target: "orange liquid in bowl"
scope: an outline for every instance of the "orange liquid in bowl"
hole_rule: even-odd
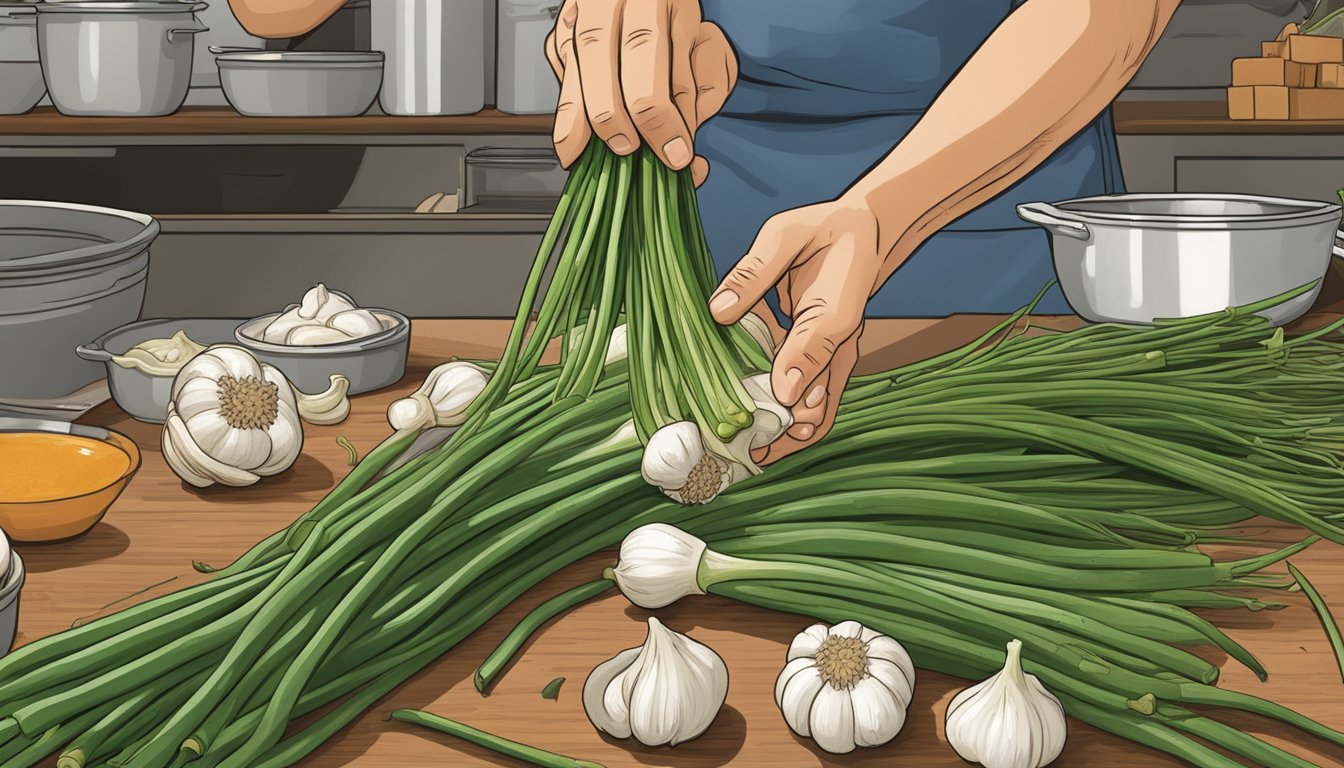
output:
[[[24,503],[76,497],[106,488],[124,476],[131,467],[131,458],[125,451],[110,443],[90,438],[62,434],[13,432],[0,434],[0,503]]]

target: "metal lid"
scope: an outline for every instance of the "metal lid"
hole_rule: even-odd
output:
[[[206,10],[209,4],[202,2],[182,2],[178,0],[170,0],[159,2],[152,0],[138,0],[127,2],[112,0],[45,0],[35,5],[39,12],[48,13],[194,13]]]
[[[265,67],[277,65],[343,67],[358,67],[383,66],[384,54],[380,51],[257,51],[253,52],[236,52],[220,54],[215,58],[220,65],[254,67],[261,66]]]

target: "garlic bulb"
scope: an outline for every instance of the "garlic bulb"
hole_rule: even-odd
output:
[[[378,333],[390,327],[390,321],[384,321],[370,311],[356,307],[350,300],[339,294],[330,291],[320,283],[305,293],[300,304],[278,315],[261,331],[260,340],[270,343],[301,346],[343,343]]]
[[[246,486],[291,467],[302,447],[303,436],[295,395],[287,379],[274,367],[260,362],[247,351],[233,345],[217,345],[196,356],[181,369],[174,381],[162,441],[163,454],[169,465],[184,481],[202,488],[217,483],[235,486]]]
[[[208,347],[196,342],[188,337],[185,332],[180,330],[167,339],[151,339],[140,343],[130,349],[123,355],[113,355],[112,363],[124,368],[139,370],[149,375],[164,376],[174,376],[184,364]]]
[[[897,641],[850,620],[829,628],[817,623],[796,636],[788,649],[787,662],[776,681],[775,700],[790,728],[800,736],[812,738],[823,750],[838,754],[848,753],[856,747],[876,747],[893,739],[903,727],[915,682],[914,665],[903,647]]]
[[[1034,676],[1023,671],[1020,657],[1022,644],[1016,639],[1007,644],[1007,658],[1003,669],[992,677],[959,693],[949,705],[946,717],[947,739],[957,754],[967,761],[993,768],[1041,768],[1056,759],[1064,747],[1067,728],[1062,704]]]
[[[590,720],[598,730],[618,738],[633,738],[647,746],[675,745],[697,737],[709,727],[726,699],[729,674],[722,658],[710,648],[686,636],[667,629],[655,618],[649,618],[647,639],[642,646],[626,650],[595,668],[585,682],[582,695],[584,708]]]
[[[713,447],[707,445],[704,435],[695,423],[686,421],[665,425],[650,436],[641,461],[641,473],[645,481],[662,489],[665,494],[683,504],[701,504],[711,501],[731,484],[761,471],[750,458],[750,451],[771,444],[793,424],[789,410],[775,401],[771,393],[768,373],[745,378],[743,385],[755,403],[752,424],[741,430],[726,444],[715,442]]]
[[[618,563],[610,572],[625,597],[638,606],[648,609],[662,608],[687,595],[706,594],[697,581],[699,565],[706,551],[706,542],[671,525],[656,523],[642,526],[629,533],[621,543]]]
[[[394,429],[422,430],[437,426],[443,427],[460,425],[465,420],[467,410],[484,389],[489,380],[489,374],[482,368],[466,361],[452,361],[440,365],[432,370],[418,390],[409,396],[393,402],[387,410],[388,421]]]

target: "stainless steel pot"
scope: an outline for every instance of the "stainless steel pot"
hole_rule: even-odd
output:
[[[143,300],[148,270],[148,248],[159,232],[158,222],[146,215],[76,204],[0,200],[0,361],[0,399],[41,399],[61,397],[103,377],[103,366],[77,358],[73,348],[108,329],[137,319]]]
[[[241,114],[248,116],[328,117],[361,115],[369,109],[377,96],[383,68],[382,52],[247,51],[243,52],[224,52],[216,58],[224,93],[231,106]]]
[[[553,73],[545,52],[545,40],[555,23],[561,4],[555,0],[498,0],[498,45],[495,106],[502,112],[509,114],[545,114],[555,111],[559,93],[559,84]]]
[[[371,48],[385,52],[386,60],[379,102],[384,112],[393,115],[450,115],[473,114],[483,109],[485,85],[485,3],[480,0],[374,0],[371,7]]]
[[[1051,204],[1033,203],[1017,206],[1018,215],[1049,230],[1055,268],[1066,300],[1079,316],[1094,322],[1150,323],[1156,319],[1193,316],[1264,300],[1316,281],[1315,289],[1261,313],[1277,325],[1289,322],[1311,308],[1330,260],[1334,237],[1340,223],[1340,205],[1323,202],[1244,195],[1204,194],[1134,194],[1083,198]]]
[[[47,90],[42,75],[37,43],[36,14],[32,3],[0,2],[0,114],[22,114],[32,109],[42,98]]]
[[[190,83],[195,34],[207,30],[193,15],[207,7],[206,3],[166,2],[119,2],[100,0],[96,2],[44,2],[38,4],[38,40],[42,69],[54,105],[63,114],[81,116],[154,116],[174,113],[182,106]]]

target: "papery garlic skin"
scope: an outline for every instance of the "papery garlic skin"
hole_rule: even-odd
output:
[[[295,395],[290,383],[275,367],[259,362],[249,351],[233,345],[216,345],[201,353],[183,366],[174,380],[163,435],[163,453],[168,464],[184,481],[202,488],[217,483],[235,486],[249,485],[291,467],[302,449],[303,435]]]
[[[662,608],[675,602],[684,596],[706,594],[697,581],[698,570],[707,546],[704,541],[671,525],[657,523],[642,526],[629,533],[621,543],[618,562],[611,575],[626,598],[638,606],[648,609]]]
[[[758,343],[768,359],[773,360],[776,353],[775,341],[769,327],[763,318],[752,312],[747,312],[738,322],[742,329]]]
[[[740,476],[746,476],[745,468],[736,474],[731,463],[707,449],[699,427],[693,422],[683,421],[669,424],[657,430],[646,443],[641,462],[641,474],[646,482],[659,488],[668,496],[681,503],[690,505],[708,503]]]
[[[392,427],[399,430],[422,430],[437,426],[444,427],[457,426],[465,422],[467,410],[488,384],[490,374],[484,369],[466,361],[450,361],[434,368],[419,389],[409,396],[393,402],[388,408],[387,417]]]
[[[582,695],[585,712],[597,730],[618,738],[633,738],[647,746],[676,745],[697,737],[707,730],[726,700],[728,673],[722,658],[707,646],[666,628],[655,618],[649,618],[647,639],[642,646],[626,650],[595,668],[585,682]]]
[[[1022,643],[1013,639],[1008,645],[1005,666],[1000,672],[958,694],[948,706],[945,728],[948,742],[962,759],[991,768],[1040,768],[1054,761],[1062,751],[1066,741],[1067,725],[1062,705],[1034,676],[1023,671],[1020,658]]]
[[[823,624],[814,624],[795,637],[787,652],[787,663],[776,680],[775,700],[791,730],[800,736],[812,738],[822,750],[844,755],[857,747],[874,747],[891,741],[903,727],[915,684],[914,665],[904,648],[895,640],[850,620],[828,628]]]
[[[754,407],[752,424],[738,432],[733,438],[724,445],[724,454],[730,461],[742,466],[749,475],[759,474],[760,470],[751,457],[751,451],[768,446],[784,434],[793,424],[792,412],[774,398],[769,372],[748,377],[742,380],[742,385],[753,401]]]

